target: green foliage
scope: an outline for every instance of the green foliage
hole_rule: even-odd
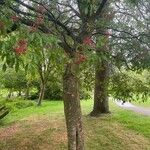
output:
[[[45,96],[44,95],[45,99],[58,100],[62,100],[63,95],[62,88],[62,84],[58,82],[48,82],[47,87],[46,85]]]
[[[26,75],[24,71],[20,70],[17,72],[16,73],[13,69],[9,69],[5,72],[1,74],[3,74],[2,77],[1,81],[4,87],[8,89],[11,89],[15,91],[20,91],[26,88],[27,81],[26,79]]]
[[[15,105],[13,106],[19,109],[26,108],[34,105],[34,103],[30,101],[25,101],[27,100],[23,101],[24,100],[16,102],[12,105]]]
[[[9,107],[12,111],[10,113],[4,121],[3,123],[6,125],[6,124],[18,121],[23,118],[31,116],[35,114],[35,115],[39,115],[48,114],[53,117],[54,116],[59,113],[60,113],[60,116],[63,117],[63,102],[61,101],[43,101],[42,105],[41,107],[37,107],[35,102],[32,102],[35,105],[21,109],[17,109],[17,108],[13,106],[13,102],[10,102],[10,104],[6,103],[7,107]],[[22,100],[20,101],[24,101],[28,103],[29,102],[30,102],[32,101],[26,100]]]
[[[93,98],[92,97],[92,91],[89,90],[89,92],[85,87],[81,87],[83,88],[80,88],[79,92],[79,96],[81,100],[85,100]]]
[[[34,102],[30,100],[16,99],[1,99],[0,101],[0,105],[4,105],[11,111],[17,111],[19,109],[23,109],[29,107],[34,106]]]
[[[99,5],[103,1],[91,0],[81,0],[79,4],[79,8],[81,11],[81,17],[84,21],[87,20],[85,26],[89,31],[94,29],[99,28],[100,32],[104,32],[103,29],[112,28],[112,38],[109,38],[111,48],[112,58],[109,53],[100,52],[97,57],[95,53],[95,48],[89,48],[89,47],[78,43],[75,39],[80,39],[77,32],[72,30],[73,33],[77,38],[72,39],[71,36],[67,35],[60,26],[52,27],[53,23],[45,16],[43,26],[52,30],[55,34],[48,34],[42,33],[37,28],[36,32],[30,32],[29,28],[20,22],[16,22],[18,28],[14,31],[8,34],[7,33],[14,23],[10,18],[14,15],[20,16],[24,20],[23,14],[16,14],[8,8],[12,5],[17,7],[20,5],[15,1],[7,1],[6,7],[1,7],[2,9],[0,19],[6,26],[0,32],[0,55],[3,62],[2,68],[5,73],[3,83],[7,88],[16,90],[25,89],[27,84],[31,87],[39,87],[41,79],[41,74],[47,77],[48,83],[46,91],[46,98],[50,97],[55,99],[62,97],[62,87],[60,79],[63,72],[64,71],[63,64],[71,61],[65,57],[58,45],[66,40],[71,47],[76,47],[76,51],[79,49],[75,45],[83,46],[83,53],[88,58],[87,62],[84,62],[80,67],[81,74],[79,75],[81,88],[80,90],[82,98],[88,91],[92,91],[94,83],[95,62],[105,60],[107,61],[111,59],[112,64],[119,67],[125,66],[133,68],[137,70],[140,68],[149,68],[150,64],[148,47],[149,41],[147,26],[148,19],[141,18],[140,13],[137,7],[138,6],[145,11],[145,9],[140,0],[130,0],[121,1],[119,7],[123,4],[123,8],[133,15],[119,14],[113,15],[113,7],[106,7],[103,11],[102,16],[98,17],[94,23],[89,21],[88,20],[96,11]],[[147,83],[143,83],[143,80],[139,79],[135,79],[128,75],[115,74],[111,79],[111,94],[118,98],[128,99],[132,99],[135,94],[141,95],[142,99],[146,99],[146,96],[149,91]],[[19,39],[26,39],[28,43],[28,49],[25,55],[15,55],[14,48]],[[82,21],[77,17],[71,17],[69,20],[66,11],[63,16],[58,18],[58,21],[63,22],[74,21],[80,24]],[[21,73],[16,74],[15,72],[11,73],[6,72],[8,67],[14,67],[18,73],[20,68],[25,68],[27,75],[25,78]],[[92,38],[98,41],[96,47],[100,48],[104,46],[106,39],[103,35],[99,38],[93,36]],[[37,15],[33,10],[28,12],[31,13],[31,17],[26,16],[27,20],[35,21],[35,14]],[[54,3],[48,6],[49,8],[53,7],[52,10],[54,17],[58,15],[54,8],[58,5]],[[46,66],[51,69],[46,70],[42,69]],[[72,5],[73,1],[67,2]],[[61,37],[63,32],[65,36]],[[57,80],[55,85],[53,81]],[[146,1],[142,2],[147,5]],[[50,74],[45,73],[47,70]],[[36,3],[33,7],[37,7]],[[131,35],[136,35],[135,38]],[[115,39],[115,36],[120,37]],[[121,19],[125,17],[127,19]],[[40,67],[40,73],[38,72]],[[78,18],[78,20],[74,19]],[[53,74],[55,74],[56,78]],[[53,36],[58,35],[60,36]]]
[[[123,72],[118,72],[114,74],[111,76],[110,85],[110,93],[114,98],[119,99],[132,101],[136,100],[135,101],[139,100],[140,101],[146,101],[150,95],[150,89],[149,80],[150,78],[148,78],[149,74],[147,71],[142,72],[144,73],[138,74],[136,73],[131,71],[125,72],[125,71]]]

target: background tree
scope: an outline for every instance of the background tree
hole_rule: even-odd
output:
[[[117,71],[117,68],[116,70],[111,76],[109,91],[113,98],[120,100],[131,101],[139,101],[144,102],[142,101],[147,101],[148,97],[150,96],[149,93],[150,89],[149,82],[149,72],[146,70],[143,71],[139,73],[131,71],[126,71],[122,69],[121,71]]]
[[[149,68],[149,62],[150,55],[149,50],[149,46],[150,40],[149,42],[148,27],[149,25],[147,12],[149,7],[147,1],[124,1],[120,2],[116,1],[111,3],[103,13],[102,18],[97,30],[99,30],[99,35],[101,35],[101,38],[105,39],[104,36],[109,37],[109,40],[106,39],[107,42],[101,42],[106,44],[105,46],[101,46],[99,50],[99,58],[101,61],[98,60],[99,63],[96,68],[95,83],[95,90],[94,94],[95,94],[93,110],[90,114],[96,116],[99,114],[109,112],[108,103],[108,79],[109,81],[108,74],[112,72],[107,70],[111,69],[109,64],[108,66],[108,62],[111,62],[111,66],[114,65],[120,67],[124,66],[126,69],[135,70]]]
[[[53,37],[49,37],[48,39],[41,34],[37,32],[36,33],[32,33],[33,38],[29,39],[30,45],[30,49],[27,54],[27,55],[24,56],[24,61],[26,65],[29,70],[28,72],[33,74],[38,73],[38,75],[40,79],[40,85],[39,96],[37,105],[40,106],[41,104],[42,99],[44,98],[45,90],[49,77],[56,73],[57,72],[61,71],[61,66],[60,66],[62,62],[64,61],[59,58],[61,53],[61,52],[57,44],[57,39]]]
[[[27,82],[26,77],[26,75],[24,71],[20,70],[19,72],[14,72],[16,71],[12,69],[8,69],[7,71],[3,73],[2,80],[1,79],[3,86],[4,87],[9,90],[8,98],[10,98],[15,90],[16,91],[18,92],[18,96],[21,96],[21,92],[25,90]]]

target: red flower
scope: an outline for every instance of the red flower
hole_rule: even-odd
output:
[[[15,16],[11,16],[11,18],[13,22],[17,22],[20,18],[21,17]]]
[[[78,58],[79,59],[74,62],[74,63],[79,65],[80,64],[85,61],[86,61],[86,59],[85,55],[81,54],[79,54]]]
[[[83,39],[83,43],[90,46],[95,47],[95,43],[94,42],[90,37],[87,37]]]
[[[82,63],[83,62],[86,60],[86,57],[82,54],[79,55],[79,59]]]
[[[24,39],[20,40],[19,40],[16,48],[15,49],[16,54],[20,54],[18,55],[25,53],[27,49],[27,45],[28,45],[26,40]]]
[[[46,12],[46,11],[45,7],[40,5],[37,9],[37,11],[41,12],[42,14]]]

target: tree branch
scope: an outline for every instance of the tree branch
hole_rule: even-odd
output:
[[[107,0],[102,0],[102,2],[100,3],[98,8],[96,12],[92,17],[93,18],[97,18],[101,13],[107,2]]]

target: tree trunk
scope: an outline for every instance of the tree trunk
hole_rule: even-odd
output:
[[[7,98],[10,99],[12,95],[12,89],[10,89],[8,94]]]
[[[19,90],[18,93],[18,97],[22,96],[21,95],[21,90]]]
[[[43,100],[45,91],[45,84],[46,83],[42,82],[41,81],[40,92],[38,100],[37,106],[41,106],[41,101]]]
[[[25,94],[25,99],[28,99],[29,97],[30,87],[28,82],[27,84]]]
[[[83,150],[84,148],[84,141],[82,128],[81,111],[79,96],[79,91],[77,75],[78,65],[73,64],[69,63],[71,64],[67,64],[65,73],[64,74],[63,79],[63,83],[64,109],[66,121],[67,130],[68,140],[68,150]]]
[[[108,60],[103,59],[101,60],[102,61],[98,60],[96,65],[95,68],[95,81],[94,98],[94,102],[93,111],[89,114],[92,116],[98,116],[103,113],[109,113],[110,111],[109,112],[108,95],[108,90],[109,74],[109,64]],[[98,49],[96,50],[97,56],[100,56],[100,53],[104,53],[105,56],[106,52],[108,52],[108,47],[106,42],[105,45],[105,46],[101,48],[103,49]]]

